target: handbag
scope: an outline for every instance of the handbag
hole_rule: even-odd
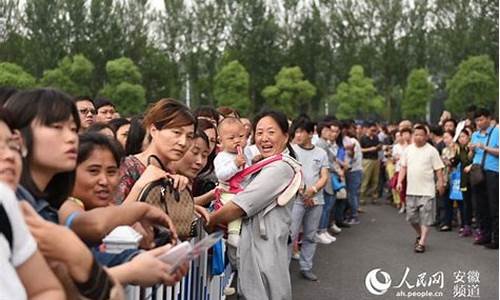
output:
[[[144,202],[160,208],[169,215],[176,229],[177,234],[181,240],[192,237],[197,235],[197,229],[194,210],[194,201],[188,188],[182,191],[179,191],[173,187],[173,181],[169,178],[161,178],[146,185],[141,192],[138,198],[140,202]],[[150,161],[153,157],[164,171],[165,169],[160,161],[156,156],[152,155],[148,159],[148,166]]]
[[[484,167],[485,160],[487,155],[489,155],[483,149],[483,155],[482,159],[481,164],[473,164],[471,167],[469,174],[469,179],[472,186],[475,186],[480,184],[485,180]],[[485,145],[486,146],[488,146],[490,140],[492,129],[488,134],[487,141]]]

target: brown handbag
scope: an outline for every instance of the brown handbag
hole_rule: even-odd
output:
[[[139,196],[139,201],[151,204],[161,209],[169,215],[176,229],[176,231],[180,239],[184,239],[195,236],[197,235],[194,207],[194,201],[188,188],[182,191],[173,188],[173,181],[169,178],[163,178],[158,180],[151,182],[144,187]],[[164,169],[160,161],[156,156],[153,155],[148,158],[148,164],[150,164],[150,159],[153,158],[157,161],[162,169]]]

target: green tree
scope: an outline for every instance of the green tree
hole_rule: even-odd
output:
[[[20,89],[24,89],[29,88],[35,86],[36,82],[35,78],[31,75],[22,69],[22,67],[12,63],[2,62],[4,63],[0,63],[0,86],[5,86],[14,87]]]
[[[358,65],[354,65],[351,69],[348,81],[340,83],[333,98],[334,105],[336,108],[336,116],[339,118],[358,118],[367,119],[380,117],[384,107],[384,99],[378,94],[371,78],[365,77],[363,68]]]
[[[111,99],[115,104],[122,115],[129,115],[141,112],[144,108],[146,101],[145,102],[146,93],[144,88],[140,83],[142,79],[142,76],[138,68],[133,61],[128,58],[123,57],[118,59],[106,62],[106,71],[108,82],[99,93],[101,95]]]
[[[231,61],[219,71],[215,77],[214,95],[218,106],[229,106],[238,109],[244,116],[248,113],[251,105],[249,95],[249,74],[241,64],[237,61]]]
[[[290,117],[296,116],[298,112],[309,112],[309,105],[312,98],[316,93],[316,88],[308,81],[304,79],[304,75],[299,67],[283,67],[279,73],[275,77],[275,85],[267,86],[262,92],[263,97],[266,99],[267,104],[281,110]]]
[[[428,71],[425,69],[415,69],[410,74],[408,78],[401,109],[403,117],[412,120],[424,120],[428,103],[432,100],[434,93],[434,85],[429,81],[430,76]]]
[[[53,87],[64,91],[72,95],[91,95],[90,83],[93,77],[94,66],[84,55],[76,55],[72,57],[67,56],[60,61],[57,68],[45,71],[41,80],[41,85],[45,87]]]
[[[465,112],[467,106],[472,104],[489,108],[493,111],[497,109],[498,97],[498,77],[496,73],[493,61],[485,55],[468,58],[459,65],[457,71],[451,79],[446,82],[446,89],[449,95],[445,103],[446,106],[451,112],[460,114]]]

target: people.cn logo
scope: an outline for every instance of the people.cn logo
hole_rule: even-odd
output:
[[[391,278],[389,274],[383,271],[379,268],[378,269],[374,269],[369,272],[366,276],[365,281],[365,285],[368,291],[373,295],[377,295],[377,296],[385,294],[391,285]],[[379,274],[379,270],[383,278],[383,282],[380,282],[378,278],[377,277],[378,272]]]

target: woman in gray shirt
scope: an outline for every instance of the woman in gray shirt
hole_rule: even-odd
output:
[[[255,137],[255,142],[264,159],[280,154],[286,156],[287,160],[277,160],[267,165],[258,173],[252,177],[245,190],[236,195],[233,201],[225,205],[219,210],[211,214],[207,230],[212,231],[218,224],[225,224],[238,218],[243,217],[240,242],[237,254],[239,275],[238,292],[244,299],[291,299],[291,286],[287,253],[291,222],[291,208],[293,204],[293,199],[284,205],[278,205],[276,200],[288,186],[295,174],[293,166],[293,159],[288,157],[290,154],[288,142],[288,125],[286,117],[282,112],[270,111],[262,113],[256,117],[253,126]]]

